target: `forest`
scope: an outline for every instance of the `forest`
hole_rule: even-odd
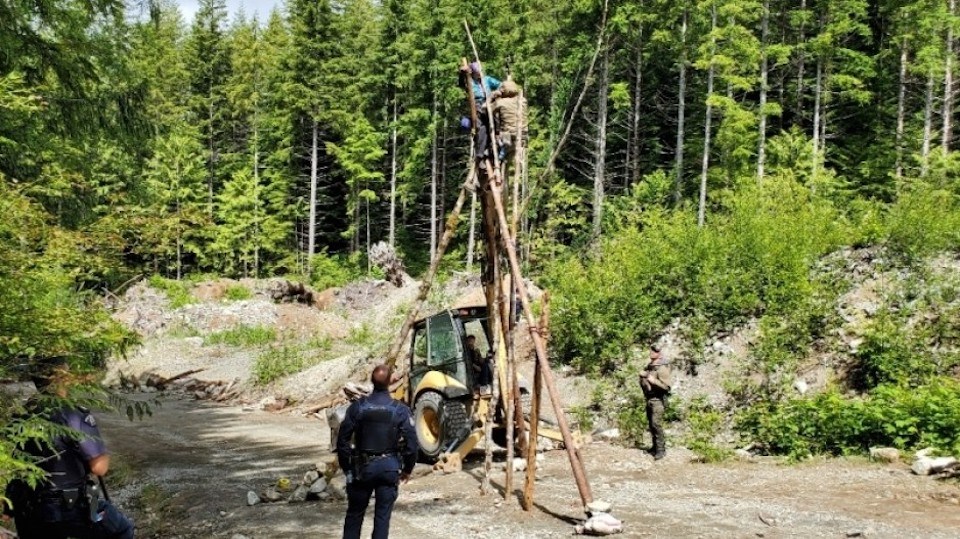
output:
[[[930,257],[959,248],[956,69],[960,15],[955,0],[488,0],[290,0],[266,20],[227,11],[224,0],[202,0],[194,20],[186,20],[171,0],[0,0],[0,295],[0,377],[22,377],[40,358],[65,357],[81,372],[96,372],[108,357],[134,344],[134,337],[110,319],[98,300],[138,279],[289,276],[323,288],[369,273],[366,252],[381,240],[396,248],[415,277],[426,268],[469,167],[469,134],[459,120],[467,113],[456,73],[462,58],[475,59],[464,29],[468,22],[486,73],[519,83],[529,104],[528,164],[520,187],[526,203],[519,240],[526,270],[556,295],[555,359],[592,375],[615,372],[624,348],[647,341],[678,318],[693,343],[753,318],[763,334],[753,367],[767,376],[759,387],[739,387],[742,429],[764,439],[772,451],[845,453],[877,440],[910,447],[924,442],[960,451],[960,388],[956,380],[959,310],[953,309],[932,369],[903,386],[895,374],[913,369],[929,335],[907,334],[893,313],[874,329],[879,343],[899,338],[901,356],[878,344],[878,355],[862,358],[877,374],[854,389],[883,400],[882,409],[905,411],[907,393],[936,395],[944,407],[916,420],[912,434],[884,433],[881,422],[859,437],[833,425],[782,426],[810,420],[797,406],[830,406],[841,419],[847,406],[872,406],[834,392],[798,404],[781,393],[792,371],[830,327],[829,302],[841,293],[835,282],[813,271],[824,257],[845,248],[881,248],[894,268],[917,268]],[[461,226],[444,260],[445,272],[475,268],[470,226]],[[31,434],[7,431],[0,446],[0,480],[11,466],[5,445]],[[828,431],[838,439],[819,448],[807,443]],[[626,426],[643,419],[615,409]]]

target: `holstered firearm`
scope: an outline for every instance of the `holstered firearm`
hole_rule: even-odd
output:
[[[85,501],[87,504],[90,522],[95,523],[100,522],[103,517],[99,510],[100,501],[104,499],[105,493],[102,487],[102,478],[97,477],[92,475],[88,475],[84,492]]]

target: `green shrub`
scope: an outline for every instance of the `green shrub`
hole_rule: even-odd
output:
[[[905,449],[929,446],[960,455],[960,382],[946,377],[936,377],[924,385],[913,388],[888,384],[880,385],[863,397],[845,397],[835,388],[810,397],[790,399],[780,403],[761,403],[746,410],[738,417],[738,428],[772,453],[785,454],[797,459],[816,454],[842,455],[863,452],[876,445],[887,445]]]
[[[351,327],[345,341],[348,345],[364,348],[370,348],[374,343],[376,338],[374,332],[366,323],[357,326]]]
[[[926,256],[948,249],[957,249],[960,245],[960,208],[955,195],[945,189],[940,189],[918,180],[914,182],[909,190],[905,190],[890,208],[886,219],[887,243],[893,253],[909,262],[915,262]]]
[[[686,415],[683,419],[690,430],[683,443],[705,462],[718,462],[724,460],[730,456],[730,450],[717,444],[716,440],[719,434],[724,430],[726,419],[722,411],[711,404],[703,397],[699,397],[690,402],[686,409]]]
[[[254,296],[251,290],[245,286],[236,284],[227,287],[224,294],[225,299],[232,301],[238,301],[250,299]]]
[[[693,211],[667,211],[655,206],[645,209],[634,226],[609,233],[592,256],[566,256],[546,265],[542,283],[554,292],[554,347],[560,359],[588,372],[609,373],[623,363],[623,351],[632,344],[650,341],[673,317],[698,322],[690,325],[694,342],[714,329],[729,327],[757,314],[789,312],[807,304],[818,291],[811,270],[820,257],[841,245],[848,231],[847,223],[829,201],[813,197],[807,188],[788,181],[757,186],[743,185],[734,193],[722,197],[722,211],[718,211],[704,228],[698,228]]]
[[[357,260],[328,254],[324,251],[311,257],[311,268],[310,283],[312,287],[318,290],[322,290],[332,287],[339,287],[362,275]]]
[[[646,416],[646,400],[641,392],[637,391],[628,391],[626,395],[626,401],[617,413],[617,422],[622,436],[625,441],[637,447],[643,444],[644,436],[648,429],[648,422]]]
[[[210,345],[225,344],[230,346],[241,347],[259,346],[271,343],[277,340],[277,335],[275,329],[271,327],[259,326],[239,326],[233,328],[209,334],[204,340],[204,345]]]
[[[258,356],[253,367],[253,377],[256,383],[262,385],[268,384],[282,377],[299,372],[304,369],[307,363],[298,347],[287,345],[271,348]]]
[[[158,275],[152,275],[148,281],[150,286],[164,292],[170,302],[170,307],[176,309],[198,301],[193,297],[190,290],[190,285],[186,282],[168,279]]]

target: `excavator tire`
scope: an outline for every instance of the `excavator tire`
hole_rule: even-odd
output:
[[[422,460],[433,463],[438,459],[441,453],[448,450],[452,444],[461,440],[465,433],[469,433],[469,419],[464,402],[457,400],[446,399],[439,393],[429,390],[418,397],[414,407],[414,421]]]

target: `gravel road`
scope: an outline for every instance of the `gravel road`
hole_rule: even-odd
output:
[[[796,465],[767,462],[712,465],[690,463],[691,454],[682,448],[671,449],[666,460],[655,463],[642,451],[593,442],[582,449],[595,498],[613,502],[615,515],[626,522],[625,537],[777,538],[781,537],[960,538],[960,486],[912,475],[905,464],[879,465],[863,461],[823,460]],[[328,430],[323,421],[196,401],[172,395],[163,397],[152,418],[131,422],[118,415],[102,415],[101,422],[106,441],[120,461],[131,464],[133,480],[114,495],[132,511],[141,525],[141,537],[188,538],[216,537],[257,539],[262,538],[339,537],[345,503],[340,501],[246,505],[247,490],[261,491],[283,475],[296,479],[329,454]],[[528,514],[519,508],[515,496],[505,501],[498,494],[480,496],[481,455],[466,463],[464,472],[447,475],[428,474],[403,486],[394,515],[391,537],[414,539],[455,536],[500,539],[566,537],[573,534],[573,526],[581,517],[580,502],[564,451],[548,452],[536,484],[535,509]],[[503,471],[492,474],[493,485],[502,490]],[[371,522],[368,516],[363,535],[368,536]],[[146,508],[141,501],[153,493]]]

